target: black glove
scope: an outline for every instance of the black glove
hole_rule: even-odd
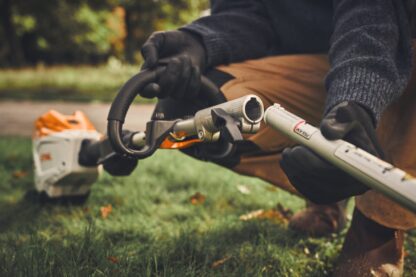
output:
[[[281,166],[291,182],[297,190],[307,198],[312,201],[319,204],[326,204],[333,203],[352,196],[362,194],[370,189],[348,174],[333,166],[310,150],[302,146],[297,146],[291,149],[285,149],[282,156]],[[330,140],[343,139],[376,156],[383,157],[383,152],[377,140],[374,123],[368,111],[357,103],[353,102],[343,102],[332,108],[322,121],[320,129],[323,135]]]
[[[197,36],[185,31],[170,31],[166,32],[157,32],[152,34],[142,47],[142,55],[145,61],[142,69],[153,69],[163,63],[166,67],[166,71],[156,83],[149,84],[141,93],[142,96],[150,98],[155,97],[162,98],[171,97],[175,99],[182,99],[186,98],[190,99],[195,98],[200,88],[201,76],[201,71],[204,71],[206,56],[204,46]]]

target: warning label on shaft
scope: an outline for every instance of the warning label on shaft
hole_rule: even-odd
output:
[[[318,129],[308,124],[304,121],[301,121],[296,124],[293,130],[294,130],[295,133],[303,137],[308,140],[309,140]]]

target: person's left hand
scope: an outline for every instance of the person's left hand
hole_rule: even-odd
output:
[[[327,204],[336,202],[354,195],[360,195],[370,189],[351,176],[332,165],[322,158],[310,150],[303,146],[297,146],[293,148],[288,148],[283,151],[281,166],[292,184],[300,193],[313,202],[320,204]],[[332,108],[322,121],[320,129],[323,135],[330,140],[343,139],[370,153],[379,157],[383,157],[383,152],[377,140],[374,124],[372,118],[367,110],[360,105],[354,102],[343,102]]]

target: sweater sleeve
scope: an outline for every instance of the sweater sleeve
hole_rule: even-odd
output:
[[[195,34],[201,38],[207,51],[207,65],[210,67],[223,64],[257,58],[267,55],[273,46],[273,30],[268,18],[266,9],[262,1],[258,0],[211,0],[211,15],[199,19],[181,28],[181,29]]]
[[[411,35],[408,16],[403,0],[334,0],[334,26],[329,55],[331,67],[326,79],[326,85],[328,93],[326,112],[338,103],[345,101],[355,101],[366,107],[373,114],[375,122],[378,121],[384,109],[398,97],[404,90],[410,77],[412,56],[411,43]]]

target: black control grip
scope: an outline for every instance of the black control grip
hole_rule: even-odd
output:
[[[126,115],[130,106],[135,98],[144,87],[149,84],[153,82],[157,81],[158,75],[162,73],[164,69],[163,67],[159,67],[158,69],[154,70],[146,70],[139,73],[135,75],[125,83],[118,93],[113,102],[110,109],[107,120],[115,120],[124,123]]]
[[[150,156],[160,146],[155,144],[143,146],[143,149],[139,150],[129,148],[123,143],[122,136],[122,126],[125,120],[129,108],[138,94],[149,84],[157,81],[160,75],[164,73],[166,67],[161,66],[154,70],[145,70],[135,75],[125,83],[118,93],[112,104],[107,118],[108,122],[107,129],[109,139],[113,147],[116,152],[138,158],[144,158]],[[210,105],[216,105],[225,102],[226,100],[224,96],[215,85],[210,80],[203,76],[201,78],[201,88],[197,97],[201,97]]]
[[[217,105],[226,102],[227,100],[224,95],[215,84],[206,77],[205,76],[201,76],[201,87],[198,96],[205,100],[208,105],[211,106]]]

